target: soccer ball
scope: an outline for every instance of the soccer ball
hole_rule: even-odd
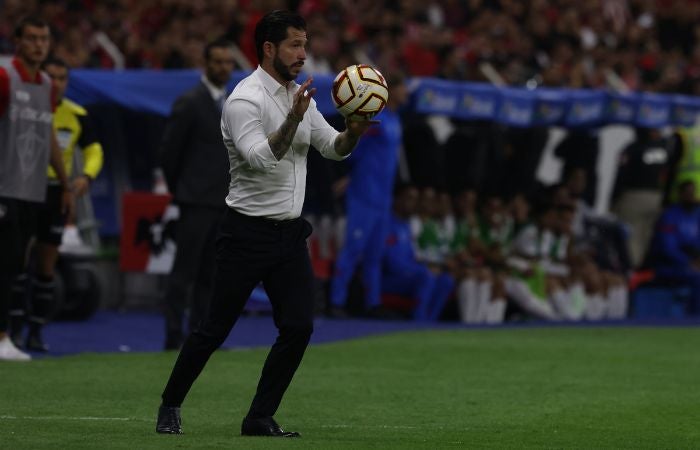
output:
[[[357,120],[369,120],[382,111],[388,99],[388,88],[384,77],[379,71],[368,65],[362,64],[356,64],[343,69],[336,77],[332,86],[332,100],[339,113],[348,119]]]

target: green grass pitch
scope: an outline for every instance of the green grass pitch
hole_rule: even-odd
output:
[[[285,428],[302,432],[301,440],[240,437],[240,421],[248,408],[267,348],[216,352],[182,407],[184,436],[158,435],[153,431],[159,395],[176,355],[172,353],[132,354],[91,354],[38,360],[31,363],[0,363],[0,449],[152,449],[223,448],[357,449],[456,448],[669,449],[700,448],[700,331],[696,328],[579,328],[551,327],[539,328],[426,331],[394,334],[310,347],[276,417]]]

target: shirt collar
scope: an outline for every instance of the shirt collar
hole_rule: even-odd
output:
[[[15,69],[18,73],[20,77],[23,82],[28,83],[42,84],[42,79],[40,71],[37,71],[35,75],[34,80],[32,80],[26,67],[20,59],[15,56],[12,60],[12,63]]]
[[[205,74],[202,74],[201,79],[202,83],[206,86],[212,97],[217,102],[225,93],[225,88],[220,88],[216,86],[207,78]]]
[[[272,94],[276,94],[279,92],[286,92],[286,89],[295,90],[296,86],[295,82],[290,83],[286,86],[282,85],[276,80],[259,65],[256,70],[256,74],[261,81],[266,90]]]

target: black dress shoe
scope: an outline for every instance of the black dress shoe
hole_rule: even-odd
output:
[[[248,436],[259,436],[282,437],[300,437],[299,432],[292,432],[284,431],[276,422],[272,417],[254,418],[247,417],[242,421],[241,431],[241,435]]]
[[[180,407],[169,407],[161,405],[159,408],[157,421],[156,432],[162,434],[183,434],[181,426]]]

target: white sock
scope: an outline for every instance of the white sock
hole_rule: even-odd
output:
[[[598,320],[603,320],[607,317],[609,306],[609,302],[607,301],[607,297],[604,295],[600,295],[600,299],[598,315]]]
[[[490,324],[494,324],[503,323],[504,319],[507,303],[505,299],[501,298],[495,298],[490,303],[488,309],[488,313],[486,319],[486,323]]]
[[[605,298],[607,306],[605,318],[610,319],[615,319],[619,313],[618,314],[619,305],[617,305],[616,298],[615,288],[609,288],[607,294]]]
[[[618,302],[620,309],[618,310],[619,314],[619,318],[623,319],[627,318],[628,314],[629,298],[629,293],[628,289],[626,285],[622,285],[618,287]]]
[[[576,320],[576,315],[572,305],[570,296],[566,290],[559,289],[554,292],[550,296],[553,305],[557,313],[562,319],[567,320]]]
[[[457,290],[457,294],[460,318],[463,323],[474,323],[478,306],[477,284],[474,279],[469,278],[461,282]]]
[[[525,282],[516,278],[508,278],[506,281],[506,292],[522,309],[533,316],[547,320],[556,320],[557,316],[549,303],[544,299],[540,299],[533,294]]]
[[[491,302],[492,284],[490,281],[485,281],[478,283],[477,287],[478,303],[478,307],[475,319],[476,323],[484,323],[488,315],[489,306]]]
[[[588,296],[588,300],[586,306],[586,311],[585,315],[587,320],[596,321],[604,318],[606,309],[603,297],[602,295],[596,293]]]
[[[627,289],[623,286],[617,286],[610,289],[608,299],[609,308],[607,317],[611,319],[622,319],[626,318],[627,312]]]
[[[584,317],[586,309],[587,297],[583,285],[581,282],[572,284],[569,290],[569,297],[571,309],[572,316],[572,320],[576,321],[580,320]]]

